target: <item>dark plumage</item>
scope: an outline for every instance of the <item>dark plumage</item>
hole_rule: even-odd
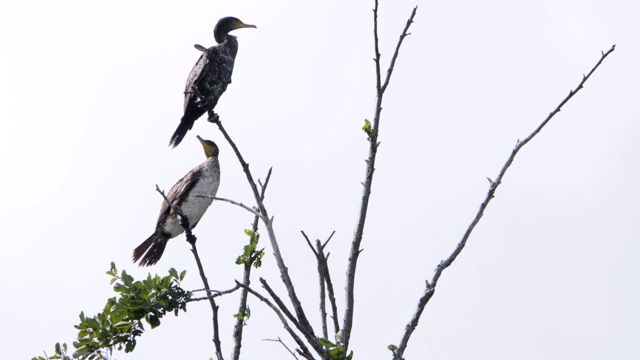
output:
[[[243,28],[256,28],[256,26],[242,23],[239,19],[232,17],[226,17],[219,20],[214,29],[214,37],[218,45],[205,49],[200,44],[195,47],[204,52],[191,71],[186,82],[184,105],[184,114],[179,125],[170,140],[170,146],[175,147],[179,144],[198,118],[202,116],[205,112],[210,111],[210,121],[216,121],[218,117],[213,111],[220,97],[224,92],[231,81],[235,58],[238,50],[238,43],[236,37],[228,34],[232,30]]]
[[[218,158],[219,151],[217,145],[212,141],[203,139],[198,136],[207,157],[205,161],[190,171],[171,188],[167,197],[173,206],[178,207],[189,220],[191,228],[195,227],[213,200],[209,198],[197,197],[197,195],[215,196],[220,182],[220,168]],[[133,253],[133,262],[140,260],[139,266],[148,266],[153,265],[159,261],[169,240],[184,232],[179,219],[169,205],[163,200],[155,231],[152,235],[135,249]]]

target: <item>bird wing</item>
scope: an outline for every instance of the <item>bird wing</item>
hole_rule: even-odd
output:
[[[195,90],[200,82],[206,74],[209,67],[210,61],[210,50],[208,49],[204,51],[192,69],[187,79],[185,89],[184,111],[186,111],[188,104],[196,99],[197,95],[194,90]]]
[[[190,171],[171,188],[167,197],[170,203],[174,206],[180,206],[184,197],[188,194],[195,185],[202,171],[199,167]],[[162,224],[171,213],[171,209],[165,200],[162,204],[158,221],[158,224]]]

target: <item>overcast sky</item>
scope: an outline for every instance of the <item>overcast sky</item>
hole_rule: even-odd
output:
[[[518,139],[523,139],[547,116],[614,43],[618,47],[578,94],[519,155],[461,256],[443,276],[405,355],[409,359],[640,359],[639,163],[640,111],[640,3],[636,1],[432,1],[381,0],[380,39],[385,67],[412,6],[419,5],[417,16],[404,45],[384,104],[379,155],[359,269],[352,348],[359,359],[389,359],[388,344],[397,344],[433,269],[457,244],[488,190],[487,177],[494,178]],[[167,189],[205,157],[195,135],[218,142],[223,176],[218,195],[252,205],[252,195],[235,157],[215,126],[201,118],[176,150],[166,146],[181,117],[184,83],[199,54],[192,44],[213,45],[212,28],[220,17],[232,15],[259,28],[236,31],[240,45],[232,82],[216,110],[259,179],[274,168],[266,200],[289,270],[318,329],[316,267],[299,230],[323,240],[334,230],[330,262],[342,313],[345,263],[357,216],[367,149],[362,120],[373,117],[374,79],[371,1],[77,2],[3,2],[0,6],[0,178],[3,239],[0,243],[0,316],[3,359],[26,359],[52,351],[55,342],[73,342],[80,311],[95,315],[113,293],[105,274],[111,261],[137,278],[172,268],[187,269],[186,289],[202,288],[185,236],[172,240],[158,266],[143,270],[130,263],[132,250],[153,232],[161,200],[154,185]],[[253,219],[246,211],[225,203],[214,203],[194,231],[212,288],[227,290],[242,273],[234,262],[248,238],[242,232]],[[186,314],[166,317],[161,327],[143,334],[133,354],[116,353],[118,359],[207,359],[214,356],[208,304],[193,303]],[[253,298],[243,349],[243,359],[288,359],[283,346],[262,339],[279,337],[294,345],[271,311]],[[228,357],[237,296],[220,300],[223,353]],[[253,278],[264,277],[284,295],[265,233],[266,262]]]

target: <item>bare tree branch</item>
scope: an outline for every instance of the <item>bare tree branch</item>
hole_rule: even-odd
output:
[[[199,273],[203,282],[206,292],[208,298],[212,309],[213,317],[213,331],[214,335],[213,340],[216,350],[216,356],[218,360],[223,360],[220,340],[219,335],[219,330],[218,311],[219,307],[215,302],[212,291],[211,291],[199,256],[197,251],[196,242],[194,241],[190,243],[192,247],[192,252],[196,261],[198,267]]]
[[[328,244],[333,237],[335,233],[335,229],[330,235],[326,241],[322,244],[322,248],[324,249]]]
[[[273,227],[273,218],[270,218],[258,191],[256,184],[250,171],[249,166],[245,161],[236,145],[230,137],[223,126],[221,121],[216,122],[219,129],[234,151],[244,171],[255,198],[260,213],[268,234],[270,242],[282,280],[288,293],[289,298],[296,313],[298,321],[307,333],[314,334],[313,329],[306,316],[304,310],[298,297],[280,250]],[[314,345],[314,349],[322,348],[317,338]]]
[[[419,300],[416,311],[407,325],[400,344],[394,353],[393,360],[401,360],[407,346],[411,335],[417,326],[420,318],[427,304],[433,295],[442,272],[449,267],[461,252],[465,246],[467,241],[475,227],[483,216],[487,207],[493,198],[497,189],[502,182],[503,177],[514,160],[519,151],[540,132],[543,128],[577,92],[581,90],[586,82],[601,64],[605,58],[615,50],[615,44],[606,53],[602,52],[601,58],[586,76],[584,75],[577,87],[571,91],[534,131],[522,141],[518,141],[507,160],[500,171],[494,182],[489,178],[490,186],[488,192],[477,213],[458,244],[450,256],[439,263],[430,282],[426,280],[426,286],[422,296]]]
[[[314,248],[305,232],[301,230],[301,232],[305,240],[312,252],[316,258],[317,264],[319,287],[319,307],[321,322],[321,329],[323,338],[328,339],[327,321],[326,320],[327,316],[326,309],[326,301],[325,282],[318,252]]]
[[[263,287],[269,294],[274,301],[280,309],[289,319],[304,336],[318,354],[324,354],[324,349],[316,337],[314,333],[310,332],[306,329],[302,325],[293,315],[288,309],[281,299],[269,285],[265,279],[261,278],[260,277],[260,281]]]
[[[246,210],[251,213],[255,216],[261,218],[263,217],[255,210],[247,206],[242,203],[229,199],[212,196],[206,195],[196,195],[196,197],[208,198],[211,199],[229,203],[240,207]]]
[[[373,10],[374,24],[375,65],[376,71],[376,94],[377,98],[372,130],[369,139],[369,156],[366,161],[365,180],[363,184],[363,192],[358,222],[356,228],[348,262],[346,285],[345,289],[346,293],[346,305],[344,314],[342,331],[344,336],[344,344],[345,352],[348,348],[353,322],[355,276],[357,265],[357,261],[361,250],[360,248],[364,230],[374,172],[378,146],[378,137],[382,106],[383,97],[390,80],[399,53],[400,47],[405,37],[409,35],[408,31],[418,10],[416,6],[409,17],[397,44],[390,64],[384,82],[382,80],[380,63],[381,57],[379,49],[378,30],[378,0],[375,0],[375,5]]]
[[[278,339],[262,339],[265,341],[279,342],[282,346],[284,346],[287,351],[297,360],[298,359],[294,352],[291,351],[282,340],[278,337]]]
[[[234,292],[241,288],[238,286],[236,286],[230,289],[221,291],[211,290],[212,294],[211,296],[207,296],[195,298],[191,298],[186,302],[195,302],[199,301],[208,300],[211,298],[215,298],[223,296]],[[191,293],[195,292],[200,290],[192,290]],[[205,291],[207,290],[205,289],[201,289]]]
[[[286,318],[278,308],[268,299],[249,287],[236,281],[236,284],[246,290],[250,293],[269,306],[276,314],[281,321],[285,329],[290,335],[294,340],[298,346],[300,350],[300,354],[305,358],[309,360],[314,360],[313,354],[312,355],[304,342],[289,325]]]
[[[334,330],[334,334],[337,334],[339,331],[338,311],[332,282],[328,265],[328,261],[329,253],[325,256],[324,252],[324,248],[328,243],[335,232],[334,230],[328,239],[322,246],[318,240],[317,245],[318,253],[320,257],[320,261],[322,265],[322,275],[324,278],[328,297],[332,312],[332,319]]]
[[[320,312],[322,323],[323,338],[329,339],[326,318],[327,316],[325,299],[328,297],[332,309],[333,331],[334,335],[339,332],[339,325],[337,315],[337,307],[332,283],[328,266],[328,254],[326,257],[323,251],[335,233],[334,230],[323,245],[318,239],[316,242],[316,248],[314,248],[305,232],[301,230],[301,232],[312,252],[316,258],[319,277],[320,295]]]

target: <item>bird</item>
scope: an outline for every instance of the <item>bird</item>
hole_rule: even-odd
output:
[[[160,260],[168,241],[184,232],[180,219],[172,207],[178,208],[187,218],[191,228],[195,228],[198,223],[212,202],[212,197],[216,195],[220,181],[220,167],[218,158],[219,150],[215,142],[197,137],[205,152],[206,160],[191,170],[174,185],[169,191],[167,199],[172,205],[163,200],[154,233],[136,248],[133,253],[133,263],[139,262],[139,266],[150,266],[155,264]],[[209,197],[201,197],[197,195],[203,195]]]
[[[184,94],[184,113],[179,125],[170,139],[170,146],[174,148],[179,145],[186,134],[193,126],[194,122],[206,112],[209,112],[209,121],[216,122],[219,118],[213,111],[220,97],[231,82],[231,78],[238,49],[238,43],[235,36],[229,35],[230,31],[243,28],[258,28],[254,25],[246,24],[234,17],[224,17],[218,21],[214,28],[214,38],[218,44],[208,48],[198,44],[194,45],[202,54],[191,71],[187,79]]]

